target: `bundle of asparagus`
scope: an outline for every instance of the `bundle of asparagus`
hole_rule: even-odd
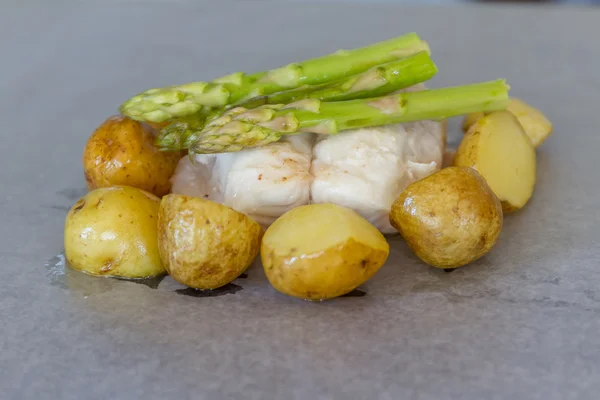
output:
[[[235,73],[210,81],[148,90],[126,101],[120,108],[121,113],[133,119],[152,122],[170,122],[160,131],[156,142],[162,150],[188,149],[197,153],[215,153],[239,151],[245,148],[260,146],[279,140],[282,136],[306,131],[334,134],[344,130],[425,119],[439,120],[472,112],[487,112],[506,108],[508,101],[508,87],[503,80],[418,92],[390,94],[430,79],[437,73],[437,68],[431,59],[429,46],[415,32],[355,50],[341,50],[329,55],[255,74]]]

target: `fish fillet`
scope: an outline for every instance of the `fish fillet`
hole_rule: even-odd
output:
[[[408,185],[437,171],[441,168],[445,137],[443,123],[431,121],[417,122],[354,130],[337,135],[320,135],[313,149],[311,199],[312,203],[333,203],[353,209],[384,233],[396,232],[389,222],[389,213],[393,202]]]
[[[187,156],[181,160],[173,177],[172,192],[206,198],[226,205],[251,217],[261,224],[268,226],[279,216],[297,206],[309,204],[311,179],[310,172],[314,134],[305,133],[286,137],[279,141],[263,147],[245,150],[240,152],[211,155],[196,155],[193,163]]]
[[[279,216],[295,207],[311,203],[333,203],[353,209],[367,219],[383,233],[395,233],[388,219],[392,203],[408,185],[441,169],[446,140],[445,123],[430,121],[421,121],[412,123],[398,124],[347,131],[338,135],[320,135],[309,133],[284,137],[281,141],[259,148],[215,155],[196,155],[193,161],[188,157],[182,158],[172,179],[172,192],[205,198],[224,204],[248,215],[264,226],[268,226]],[[425,89],[425,85],[417,85],[402,91],[416,91]]]

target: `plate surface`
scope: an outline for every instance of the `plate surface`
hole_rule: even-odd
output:
[[[0,285],[0,390],[3,399],[192,399],[546,399],[595,399],[600,389],[600,181],[598,167],[600,148],[600,82],[599,11],[586,9],[466,7],[422,8],[387,5],[281,4],[274,2],[112,2],[100,5],[3,6],[0,15],[0,118],[2,122],[0,152],[0,264],[4,273]],[[88,136],[125,98],[149,87],[210,78],[238,70],[255,71],[347,48],[360,46],[415,30],[429,42],[440,71],[432,86],[454,85],[506,77],[513,93],[543,110],[554,122],[555,134],[538,150],[538,185],[529,207],[508,218],[496,250],[472,266],[448,273],[423,266],[398,238],[392,240],[393,252],[387,265],[363,289],[367,294],[313,305],[275,293],[257,265],[222,296],[198,298],[184,295],[170,278],[148,286],[114,280],[91,283],[81,277],[48,275],[45,266],[62,249],[62,230],[66,211],[82,193],[81,153]],[[451,121],[451,142],[459,141],[458,121]]]

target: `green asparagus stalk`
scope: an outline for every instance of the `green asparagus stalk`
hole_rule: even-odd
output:
[[[219,117],[209,122],[190,147],[191,153],[215,153],[240,151],[245,148],[258,147],[280,140],[281,136],[306,132],[312,132],[324,134],[335,134],[345,130],[422,120],[441,120],[451,117],[474,112],[487,112],[505,109],[508,103],[509,86],[503,80],[416,92],[407,92],[382,97],[335,102],[325,102],[315,99],[307,99],[286,105],[266,105],[250,110],[243,107],[232,108]]]
[[[354,75],[377,65],[408,56],[421,51],[430,51],[427,43],[421,40],[415,32],[354,50],[340,50],[332,54],[298,63],[294,63],[268,71],[253,74],[235,73],[207,82],[195,82],[172,87],[150,89],[129,99],[120,106],[120,113],[133,119],[154,122],[163,122],[174,118],[187,116],[196,113],[204,107],[218,107],[235,104],[252,98],[306,85],[315,85]]]
[[[267,104],[284,104],[305,99],[316,99],[324,101],[340,101],[381,96],[431,79],[437,72],[437,68],[427,52],[421,52],[411,56],[375,66],[366,71],[348,78],[343,78],[329,83],[318,85],[310,85],[265,96],[257,97],[240,104],[243,108],[250,109]],[[156,141],[158,147],[164,150],[178,150],[188,148],[190,144],[202,129],[206,121],[225,112],[227,108],[219,108],[207,117],[207,112],[202,112],[176,120],[161,130]]]
[[[374,66],[365,72],[347,78],[343,78],[330,83],[302,87],[277,93],[257,99],[265,104],[282,104],[310,98],[326,101],[341,101],[381,96],[431,79],[437,72],[437,68],[427,52],[420,52],[409,57]],[[252,101],[251,99],[248,104],[239,104],[249,109]]]

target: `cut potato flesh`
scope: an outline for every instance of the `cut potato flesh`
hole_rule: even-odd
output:
[[[352,238],[370,247],[381,250],[387,249],[387,242],[381,240],[382,236],[367,220],[359,216],[353,211],[347,208],[330,204],[315,205],[298,207],[290,212],[287,218],[274,223],[267,241],[272,240],[281,244],[290,244],[302,252],[308,254],[320,253],[345,242]],[[295,229],[290,229],[285,223],[286,219],[293,220]],[[317,220],[319,225],[311,225]],[[286,254],[285,249],[279,248]]]
[[[552,123],[546,118],[542,112],[535,108],[518,99],[513,98],[506,109],[515,115],[523,127],[527,135],[533,143],[534,147],[538,147],[540,145],[549,137],[552,132]]]
[[[463,120],[462,128],[465,133],[467,132],[472,125],[485,116],[485,113],[481,112],[475,112],[466,115]]]
[[[299,298],[313,300],[321,300],[336,297],[349,292],[372,277],[383,264],[389,253],[389,246],[383,235],[365,219],[355,212],[347,208],[331,204],[314,204],[298,207],[288,212],[274,222],[264,234],[261,249],[261,256],[267,277],[272,285],[281,292]]]
[[[516,98],[511,98],[506,110],[517,117],[525,132],[531,141],[534,147],[538,147],[551,135],[553,128],[552,124],[541,111]],[[473,124],[485,116],[483,112],[476,112],[465,116],[462,127],[466,133]]]
[[[503,211],[510,212],[522,208],[532,196],[535,184],[536,174],[536,158],[535,149],[516,117],[509,111],[498,111],[486,115],[470,127],[458,149],[454,161],[454,165],[471,167],[477,170],[484,178],[502,203]]]

